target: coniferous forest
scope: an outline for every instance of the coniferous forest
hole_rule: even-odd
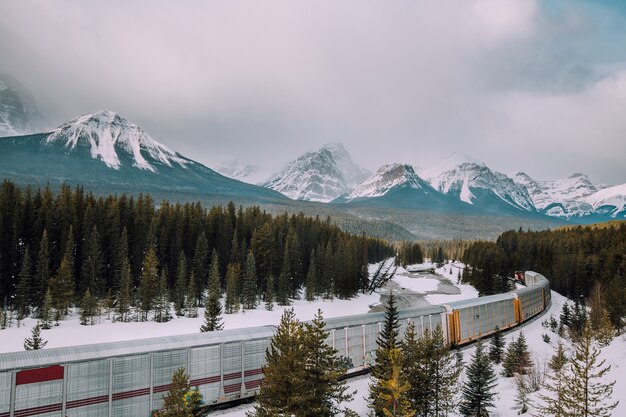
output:
[[[621,327],[620,319],[626,315],[626,222],[600,224],[601,226],[581,226],[534,232],[521,230],[505,232],[494,242],[476,242],[466,250],[463,258],[464,262],[472,266],[472,273],[463,277],[474,284],[483,293],[499,293],[505,285],[500,277],[512,276],[515,270],[532,270],[544,274],[550,281],[552,289],[573,300],[587,299],[591,294],[594,284],[599,283],[605,290],[607,307],[614,326]]]
[[[305,285],[311,296],[350,298],[368,285],[367,264],[393,255],[394,249],[384,241],[345,233],[325,219],[286,214],[271,216],[257,207],[237,207],[233,204],[206,208],[197,203],[175,204],[164,201],[157,205],[149,195],[97,197],[80,187],[63,186],[56,192],[48,187],[41,189],[21,188],[5,180],[0,188],[0,294],[4,309],[20,316],[49,314],[52,309],[58,318],[66,314],[72,305],[79,306],[89,322],[89,313],[99,300],[110,300],[121,320],[126,320],[131,307],[139,311],[139,319],[167,320],[163,305],[173,304],[178,315],[204,304],[209,293],[226,294],[226,313],[236,306],[254,308],[269,295],[281,304],[287,304]]]

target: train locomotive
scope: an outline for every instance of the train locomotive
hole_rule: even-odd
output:
[[[256,395],[259,391],[266,350],[275,331],[275,325],[250,328],[117,342],[0,354],[0,417],[100,417],[149,416],[150,411],[161,407],[173,373],[180,367],[185,367],[192,384],[198,387],[206,404],[225,403]],[[414,309],[400,310],[401,335],[409,322],[414,322],[417,335],[440,326],[451,346],[462,345],[495,332],[513,327],[546,310],[550,303],[550,282],[540,273],[528,271],[515,277],[527,286],[506,293]],[[352,373],[364,370],[373,363],[377,337],[381,329],[385,314],[381,312],[331,318],[327,319],[328,343],[347,359]]]

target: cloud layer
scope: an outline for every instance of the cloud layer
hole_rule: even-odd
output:
[[[626,183],[626,121],[622,115],[626,105],[626,39],[618,23],[626,14],[606,2],[558,1],[547,3],[532,0],[344,1],[190,1],[183,4],[161,1],[54,2],[13,0],[0,3],[0,70],[14,74],[34,93],[48,118],[57,124],[83,113],[109,108],[140,125],[166,145],[205,163],[234,158],[276,168],[304,151],[328,142],[342,141],[358,162],[373,169],[386,162],[408,162],[423,166],[454,151],[465,152],[504,172],[521,169],[540,179],[563,177],[575,171],[586,171],[595,180],[611,183]]]

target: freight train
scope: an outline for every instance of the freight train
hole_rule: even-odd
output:
[[[274,325],[186,335],[9,353],[0,355],[0,417],[107,417],[150,416],[150,411],[161,407],[174,371],[181,367],[185,368],[193,385],[198,387],[206,404],[227,403],[256,395],[260,387],[266,350],[275,331]],[[400,310],[399,315],[402,333],[409,322],[414,322],[418,335],[441,326],[451,346],[462,345],[500,330],[513,327],[546,310],[550,302],[550,282],[540,273],[528,271],[515,277],[527,286],[507,293],[415,309]],[[350,365],[349,373],[363,370],[372,364],[378,336],[386,314],[380,312],[326,319],[329,342]]]

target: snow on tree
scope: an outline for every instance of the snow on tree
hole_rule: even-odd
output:
[[[568,360],[565,351],[563,344],[559,342],[556,348],[556,352],[552,357],[548,365],[550,370],[546,375],[546,379],[542,385],[546,392],[538,395],[539,402],[536,408],[537,412],[536,417],[565,417],[568,415],[564,404],[565,390],[566,388],[565,383],[568,377],[564,368]]]
[[[500,331],[499,327],[496,326],[494,335],[490,339],[490,345],[489,356],[492,361],[496,364],[498,364],[502,362],[505,343],[504,337]]]
[[[528,350],[528,346],[523,332],[520,332],[518,338],[510,343],[503,363],[503,375],[506,377],[511,377],[515,374],[520,374],[525,375],[532,364],[530,358],[530,354]]]

